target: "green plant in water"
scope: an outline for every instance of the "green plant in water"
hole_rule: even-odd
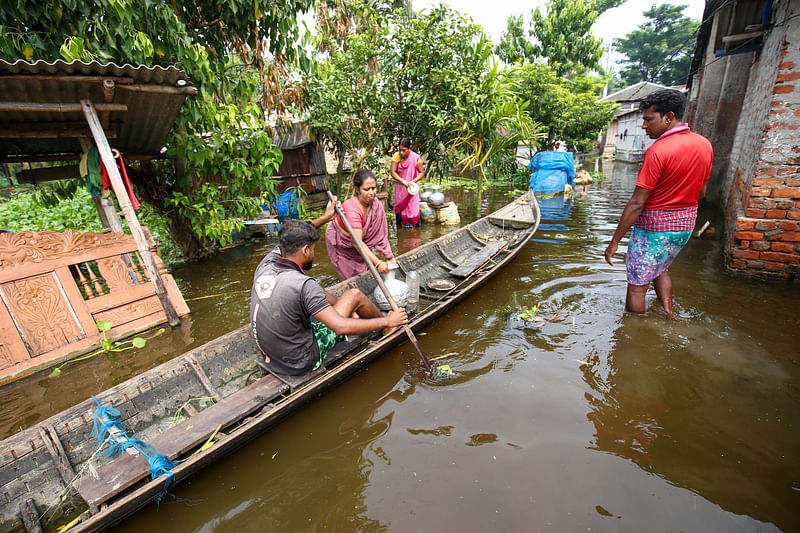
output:
[[[518,314],[518,317],[529,322],[533,322],[538,320],[537,316],[539,308],[538,305],[534,305],[533,308],[529,309],[525,306],[522,306],[522,312]]]
[[[89,359],[101,353],[120,352],[131,349],[138,348],[143,348],[146,344],[147,340],[157,337],[165,332],[165,328],[160,328],[152,335],[146,338],[138,336],[126,341],[114,341],[107,338],[106,332],[112,328],[112,322],[101,320],[96,322],[97,328],[103,335],[100,348],[94,351],[70,360],[53,369],[49,377],[58,377],[61,373],[61,369],[66,366],[73,363]]]

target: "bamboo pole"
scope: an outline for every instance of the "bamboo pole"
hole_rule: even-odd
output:
[[[154,286],[156,295],[161,303],[169,323],[173,328],[179,324],[179,319],[167,293],[165,286],[151,254],[147,240],[129,199],[110,147],[104,133],[94,106],[91,101],[83,99],[80,104],[91,130],[103,163],[108,172],[114,192],[131,231],[149,275]]]

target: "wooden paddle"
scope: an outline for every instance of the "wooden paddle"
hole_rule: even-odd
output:
[[[327,194],[331,202],[334,202],[336,212],[344,224],[349,236],[364,260],[376,282],[385,296],[391,307],[395,311],[400,310],[390,293],[377,270],[369,258],[364,243],[356,237],[350,224],[340,206],[336,203],[336,199],[328,189]],[[404,331],[420,356],[427,370],[432,374],[434,373],[429,361],[422,351],[416,338],[411,329],[408,325],[402,325]],[[330,222],[335,224],[335,221]]]

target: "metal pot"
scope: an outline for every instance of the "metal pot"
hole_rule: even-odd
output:
[[[428,185],[423,185],[423,189],[421,193],[420,194],[420,202],[427,202],[429,197],[431,193],[430,186]]]
[[[444,195],[440,190],[440,185],[433,185],[432,188],[433,189],[428,198],[428,204],[432,206],[440,206],[444,204],[445,199]]]
[[[396,264],[389,264],[389,272],[381,275],[388,290],[398,307],[406,307],[408,303],[409,291],[408,285],[404,282],[395,278],[395,272],[400,266]],[[376,286],[373,293],[373,299],[378,307],[385,311],[391,310],[391,306],[379,286]]]

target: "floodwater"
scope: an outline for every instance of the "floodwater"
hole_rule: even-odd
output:
[[[636,166],[605,164],[609,179],[566,202],[561,197],[543,202],[544,221],[535,238],[501,274],[417,336],[428,357],[449,365],[455,374],[435,379],[426,374],[408,342],[289,417],[277,427],[173,490],[158,509],[153,504],[119,526],[118,531],[170,530],[191,532],[266,531],[797,531],[800,526],[800,356],[798,341],[800,284],[766,282],[732,275],[723,270],[720,240],[693,237],[670,270],[675,288],[675,315],[665,317],[650,291],[646,316],[623,313],[626,281],[622,254],[611,268],[601,258],[635,182]],[[65,368],[59,378],[37,376],[2,389],[0,427],[6,435],[246,322],[252,270],[272,244],[261,242],[229,250],[200,265],[188,265],[173,272],[192,308],[192,320],[154,340],[137,355],[101,356]],[[418,230],[398,230],[396,247],[402,252],[443,232],[434,225]],[[314,272],[325,286],[337,281],[320,241]],[[484,202],[483,211],[505,203],[503,191],[493,191]],[[517,317],[524,305],[549,322],[531,323]],[[472,192],[448,191],[462,206],[472,202]],[[718,214],[701,208],[700,219],[719,227]]]

